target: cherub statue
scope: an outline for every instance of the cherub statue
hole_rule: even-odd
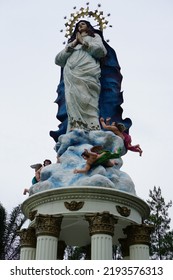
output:
[[[117,165],[116,161],[110,160],[112,159],[119,158],[120,156],[121,150],[120,148],[115,151],[116,152],[111,152],[107,150],[104,150],[102,146],[94,146],[89,151],[86,149],[84,149],[84,152],[80,155],[86,160],[86,164],[84,168],[82,169],[75,169],[74,172],[75,174],[80,173],[85,173],[89,171],[92,167],[95,167],[99,165],[102,165],[106,167],[112,167],[115,165]]]
[[[139,152],[139,155],[142,156],[142,152],[143,152],[139,144],[135,145],[133,145],[131,144],[132,140],[130,135],[125,132],[126,128],[123,124],[119,123],[113,122],[110,124],[111,119],[109,118],[106,119],[106,123],[104,120],[105,119],[101,117],[100,120],[100,122],[103,128],[107,130],[111,131],[116,135],[120,137],[124,140],[124,144],[126,149],[135,152]]]
[[[31,165],[30,167],[34,169],[35,169],[35,175],[32,180],[32,185],[33,185],[40,181],[40,174],[42,169],[46,166],[51,164],[52,163],[51,160],[47,159],[45,159],[43,163],[44,164],[39,163]],[[29,189],[25,188],[23,192],[24,195],[26,195],[26,193],[29,193]]]

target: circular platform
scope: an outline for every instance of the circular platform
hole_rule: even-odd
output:
[[[49,190],[38,193],[31,196],[22,203],[22,211],[28,219],[32,216],[32,213],[37,214],[62,215],[63,217],[59,239],[64,241],[69,245],[73,245],[82,246],[90,244],[90,237],[89,233],[88,224],[84,215],[97,213],[108,212],[113,215],[119,220],[115,227],[113,240],[113,244],[118,244],[118,239],[126,237],[125,236],[122,230],[131,224],[141,224],[143,219],[146,219],[149,215],[149,208],[146,202],[134,195],[108,188],[88,186],[79,187],[72,186],[74,187],[67,187]],[[34,227],[34,219],[31,223]]]

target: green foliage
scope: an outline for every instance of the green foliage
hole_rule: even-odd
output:
[[[156,188],[154,185],[154,189],[149,191],[149,198],[147,202],[150,208],[150,214],[149,218],[144,222],[149,225],[154,225],[154,230],[152,234],[151,235],[151,239],[150,254],[152,259],[173,259],[173,231],[170,231],[170,224],[171,220],[169,217],[168,210],[172,205],[172,201],[170,201],[166,204],[164,199],[162,196],[160,187]]]
[[[0,259],[3,260],[14,260],[19,259],[20,243],[19,237],[17,233],[18,230],[20,230],[26,220],[26,219],[22,213],[21,209],[21,205],[16,206],[8,216],[6,212],[6,211],[2,204],[0,204],[0,221],[1,225],[0,230]]]
[[[119,245],[113,245],[113,260],[122,260],[123,259],[122,255],[121,246]]]
[[[80,247],[76,246],[68,246],[66,247],[64,257],[65,255],[65,259],[72,260],[90,260],[91,258],[91,247],[89,244],[88,246],[84,246]],[[113,259],[115,260],[122,259],[122,255],[120,246],[114,245],[113,246]]]
[[[74,246],[67,246],[65,250],[65,258],[69,260],[83,260],[90,259],[90,245],[86,246],[81,246],[83,247]]]

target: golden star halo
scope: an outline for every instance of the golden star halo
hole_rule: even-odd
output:
[[[71,13],[70,17],[66,23],[65,24],[66,29],[65,33],[65,37],[69,39],[71,36],[73,31],[76,24],[79,20],[80,19],[85,17],[90,18],[92,17],[96,23],[97,24],[93,26],[95,27],[96,25],[102,31],[106,28],[108,24],[108,20],[104,17],[103,12],[104,11],[100,11],[97,9],[93,11],[90,10],[88,4],[89,6],[89,2],[86,3],[87,7],[85,8],[81,7],[78,11],[73,12],[75,13]],[[98,8],[99,7],[102,5],[98,4]],[[64,17],[65,20],[68,17]],[[63,30],[60,30],[60,32],[63,32]],[[109,14],[106,16],[110,16],[110,14]],[[109,27],[112,27],[110,24]],[[76,7],[73,8],[76,9]]]

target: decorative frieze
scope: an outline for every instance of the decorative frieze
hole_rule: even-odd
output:
[[[89,186],[85,187],[85,186],[78,187],[74,186],[69,186],[69,188],[59,188],[50,190],[46,192],[41,192],[37,195],[30,196],[23,202],[22,206],[22,210],[26,217],[29,218],[29,212],[37,208],[38,212],[42,212],[43,207],[45,205],[47,214],[53,215],[57,213],[62,213],[62,204],[67,201],[69,202],[74,201],[79,202],[83,201],[87,204],[86,209],[88,206],[88,201],[91,213],[95,212],[95,210],[98,212],[108,211],[115,215],[113,209],[117,212],[115,207],[117,205],[131,209],[131,213],[130,217],[131,221],[140,224],[141,222],[141,218],[146,219],[148,218],[150,212],[147,203],[138,197],[125,192],[121,192],[117,190],[109,188],[104,188]],[[109,209],[103,207],[107,205],[108,202],[109,206]],[[52,209],[52,203],[54,206]],[[48,210],[51,209],[51,211]]]
[[[42,235],[46,235],[50,236],[59,237],[60,231],[61,229],[62,215],[57,216],[49,215],[40,214],[36,215],[36,223],[35,221],[36,227],[36,234],[37,236]]]
[[[114,234],[114,226],[117,222],[118,221],[113,215],[108,212],[104,211],[106,212],[101,213],[89,214],[85,216],[86,219],[89,223],[89,231],[91,236],[95,234],[107,234],[113,236]]]

